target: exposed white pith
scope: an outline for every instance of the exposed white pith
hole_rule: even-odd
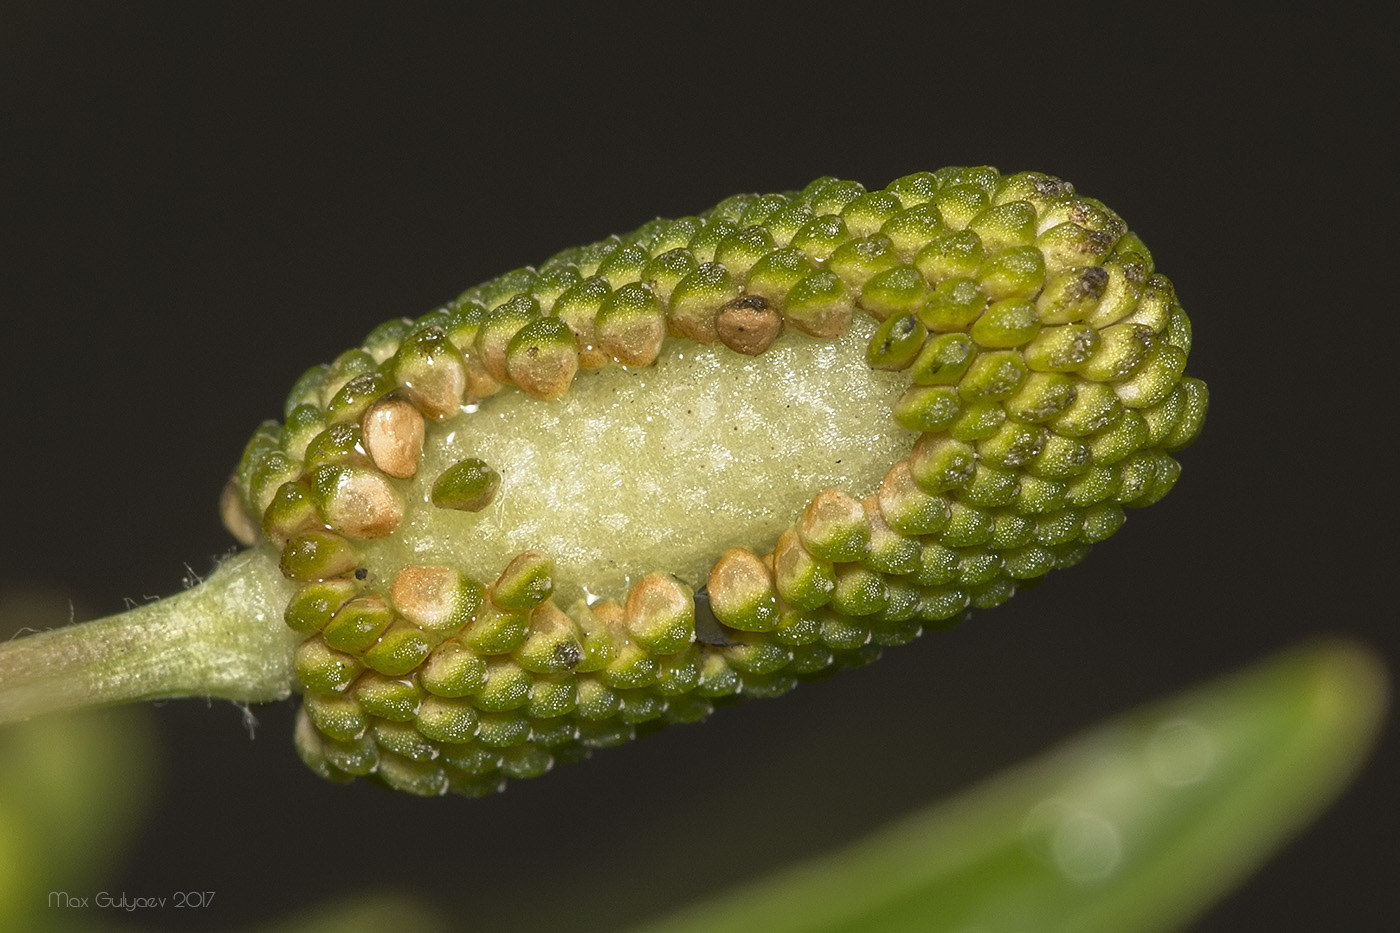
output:
[[[864,352],[877,323],[860,315],[844,336],[828,342],[789,332],[758,358],[677,338],[667,341],[655,366],[581,373],[563,400],[544,403],[509,388],[483,401],[478,409],[430,432],[409,496],[406,518],[391,537],[364,545],[365,565],[382,580],[409,564],[447,564],[489,583],[519,551],[542,550],[556,559],[556,600],[566,606],[586,593],[622,600],[631,581],[652,570],[669,572],[698,589],[714,561],[730,546],[770,549],[782,530],[794,523],[813,494],[834,486],[859,497],[872,493],[892,464],[908,454],[918,436],[894,423],[890,406],[907,385],[907,374],[871,371]],[[443,470],[465,457],[481,457],[502,475],[496,500],[479,514],[437,508],[430,501],[431,484]]]

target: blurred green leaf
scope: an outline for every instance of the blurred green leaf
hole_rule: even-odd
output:
[[[1040,758],[931,809],[912,814],[861,842],[687,908],[644,927],[648,931],[918,931],[974,933],[1178,930],[1233,887],[1327,805],[1353,775],[1374,739],[1385,707],[1386,677],[1379,659],[1355,644],[1331,642],[1297,649],[1210,684],[1114,719]]]

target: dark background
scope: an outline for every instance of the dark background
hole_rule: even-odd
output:
[[[1210,383],[1213,411],[1172,496],[1141,514],[1083,565],[948,634],[929,635],[871,667],[634,743],[487,800],[415,800],[365,784],[335,788],[301,767],[290,741],[292,703],[259,708],[255,741],[229,703],[171,702],[156,710],[166,756],[158,805],[109,890],[217,889],[217,908],[147,922],[237,926],[369,888],[418,892],[478,929],[529,927],[587,906],[598,928],[646,915],[811,850],[830,846],[1033,753],[1105,716],[1323,632],[1350,633],[1397,657],[1390,582],[1394,413],[1394,165],[1391,100],[1379,91],[1392,48],[1382,24],[1278,13],[1261,19],[933,4],[899,15],[867,3],[769,18],[754,7],[632,5],[500,15],[418,4],[6,4],[0,5],[0,437],[4,584],[56,588],[96,615],[179,588],[184,564],[203,572],[231,543],[216,516],[216,496],[247,436],[309,364],[330,359],[386,317],[421,314],[474,282],[655,217],[696,212],[735,192],[791,189],[827,173],[878,186],[911,171],[978,163],[1055,173],[1117,209],[1152,248],[1196,325],[1190,371]],[[1381,929],[1395,922],[1397,755],[1393,727],[1353,790],[1297,843],[1201,922],[1200,931]]]

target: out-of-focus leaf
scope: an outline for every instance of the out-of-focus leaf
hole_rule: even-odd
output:
[[[1378,658],[1355,644],[1331,642],[1299,648],[1212,683],[1109,721],[1042,757],[926,811],[917,812],[854,845],[780,872],[646,925],[648,931],[811,931],[1007,933],[1177,930],[1235,885],[1327,805],[1352,776],[1374,740],[1385,707],[1386,677]]]

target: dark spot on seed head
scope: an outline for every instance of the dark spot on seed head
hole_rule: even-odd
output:
[[[354,571],[354,575],[357,580],[365,580],[368,576],[368,572],[367,568],[360,567]]]
[[[581,659],[581,650],[577,644],[570,642],[560,642],[553,647],[553,654],[555,663],[563,667],[572,668],[576,666]]]

